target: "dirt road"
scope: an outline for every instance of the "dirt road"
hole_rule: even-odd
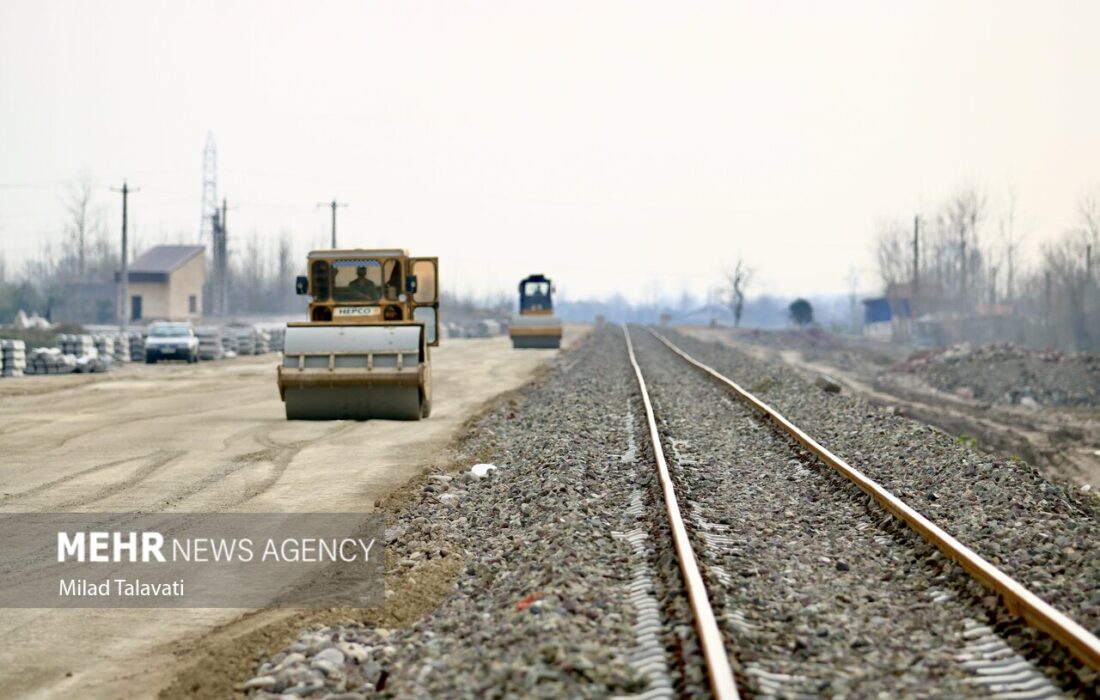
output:
[[[55,511],[162,511],[167,512],[370,511],[376,500],[404,484],[447,446],[466,418],[495,396],[522,384],[558,354],[552,350],[513,351],[507,338],[447,341],[433,352],[433,416],[425,422],[286,422],[275,382],[275,354],[194,365],[132,365],[112,374],[27,378],[0,381],[0,512]],[[153,697],[179,669],[172,647],[232,622],[246,611],[206,609],[176,610],[90,610],[0,609],[0,695],[7,697]],[[575,341],[584,330],[567,327],[565,344]]]

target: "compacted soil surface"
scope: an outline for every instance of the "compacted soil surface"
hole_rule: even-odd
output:
[[[33,376],[0,379],[0,510],[4,512],[365,512],[434,462],[461,433],[467,420],[495,397],[525,384],[559,355],[554,350],[513,351],[508,338],[445,340],[433,353],[434,411],[425,421],[287,421],[275,382],[276,354],[200,363],[131,364],[106,374]],[[279,624],[299,626],[302,618],[287,611],[190,609],[134,610],[84,610],[0,609],[0,695],[7,697],[151,698],[181,673],[187,677],[174,685],[183,694],[200,693],[217,673],[245,655],[244,670],[252,663],[252,653],[240,635],[279,638]],[[400,619],[422,609],[419,593],[432,587],[427,579],[406,598],[399,595],[388,609]],[[566,327],[567,345],[583,334],[581,327]],[[229,683],[208,696],[225,697],[233,692]]]

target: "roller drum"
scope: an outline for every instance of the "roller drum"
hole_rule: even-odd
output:
[[[560,347],[562,332],[562,322],[560,318],[553,315],[531,314],[525,315],[521,314],[512,317],[509,333],[515,349],[536,348],[555,349]]]
[[[279,388],[284,400],[287,420],[365,420],[373,418],[404,420],[415,420],[426,416],[425,405],[430,406],[430,368],[421,325],[382,326],[378,325],[326,325],[320,326],[291,326],[287,329],[283,362],[278,371]]]

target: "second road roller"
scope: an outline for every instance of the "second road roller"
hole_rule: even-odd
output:
[[[527,276],[519,285],[519,313],[511,319],[509,332],[514,348],[560,348],[562,334],[562,320],[554,315],[552,296],[555,291],[551,280],[541,274]]]
[[[431,379],[430,348],[439,344],[438,257],[412,257],[403,249],[328,249],[309,252],[306,275],[296,279],[296,293],[309,296],[307,322],[288,322],[282,363],[277,370],[278,385],[288,419],[323,420],[379,418],[413,420],[431,415]]]

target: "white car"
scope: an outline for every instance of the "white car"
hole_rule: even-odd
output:
[[[160,360],[185,360],[190,363],[198,362],[198,353],[199,341],[190,323],[156,322],[150,325],[145,344],[145,363],[152,364]]]

